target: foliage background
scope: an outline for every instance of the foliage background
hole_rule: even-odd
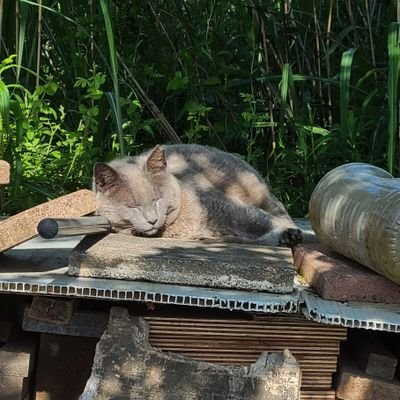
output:
[[[93,0],[85,2],[74,0],[0,1],[1,20],[0,77],[0,157],[12,163],[12,184],[0,192],[0,213],[10,214],[82,187],[89,187],[92,168],[95,161],[135,154],[156,144],[175,142],[208,144],[239,154],[261,172],[269,182],[274,193],[287,205],[293,216],[305,216],[308,200],[318,180],[329,170],[340,164],[353,161],[364,161],[388,168],[395,176],[399,174],[398,126],[399,20],[398,6],[395,0],[332,0],[320,1],[270,0],[150,1]]]

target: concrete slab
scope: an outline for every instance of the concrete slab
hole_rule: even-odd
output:
[[[97,346],[91,375],[79,400],[107,400],[114,397],[123,400],[154,400],[158,399],[169,400],[193,400],[206,399],[259,400],[263,399],[276,400],[298,400],[300,395],[300,383],[301,379],[300,368],[293,356],[287,350],[283,353],[263,353],[257,361],[249,367],[225,366],[196,361],[189,358],[169,353],[165,353],[150,346],[148,339],[148,325],[144,319],[130,316],[126,309],[114,307],[111,311],[107,328]]]
[[[302,244],[294,247],[294,263],[297,270],[304,278],[323,299],[339,301],[359,301],[375,303],[400,304],[400,286],[380,275],[370,270],[351,260],[332,251],[320,244]]]
[[[100,278],[132,280],[136,280],[193,286],[228,288],[262,291],[267,291],[275,293],[288,293],[293,291],[294,269],[292,262],[291,249],[280,247],[270,247],[220,243],[206,244],[199,241],[185,241],[169,239],[145,238],[116,234],[110,234],[91,246],[92,238],[88,238],[88,242],[83,241],[72,253],[70,259],[69,274],[74,276]]]
[[[10,376],[0,376],[0,398],[3,400],[29,400],[30,398],[31,387],[30,382],[31,382],[30,378],[26,377]]]
[[[36,345],[33,340],[25,339],[20,339],[22,340],[9,341],[0,348],[0,375],[4,376],[25,377],[29,377],[35,363]]]

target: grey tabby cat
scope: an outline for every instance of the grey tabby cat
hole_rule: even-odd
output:
[[[98,213],[108,218],[116,232],[139,236],[187,239],[203,239],[252,244],[293,246],[302,240],[302,233],[295,225],[281,203],[270,193],[266,184],[255,170],[248,164],[236,156],[213,148],[199,145],[166,145],[132,158],[126,158],[105,163],[97,163],[94,168],[94,183],[98,204]]]

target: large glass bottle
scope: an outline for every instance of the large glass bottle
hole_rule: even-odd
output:
[[[364,265],[395,282],[400,284],[400,179],[395,178],[383,169],[365,163],[351,163],[337,167],[324,176],[317,185],[311,197],[309,207],[310,222],[319,240],[334,250]]]

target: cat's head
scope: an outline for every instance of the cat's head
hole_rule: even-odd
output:
[[[115,231],[128,234],[147,236],[152,236],[156,235],[175,220],[179,212],[181,200],[181,191],[177,179],[167,171],[167,165],[165,151],[157,146],[143,162],[136,162],[134,158],[130,160],[115,160],[108,164],[104,163],[96,163],[94,167],[94,185],[98,206],[98,213],[109,219]]]

